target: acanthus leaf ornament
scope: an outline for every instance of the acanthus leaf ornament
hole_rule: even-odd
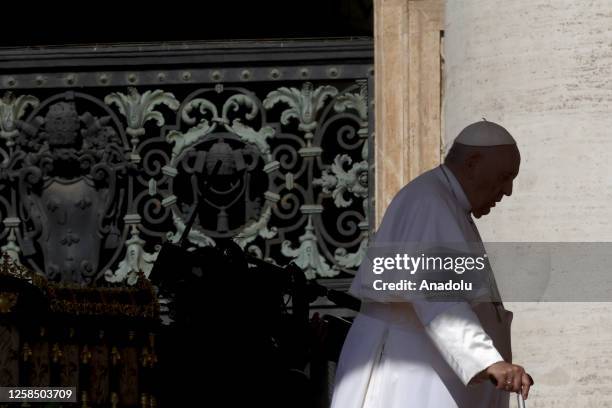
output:
[[[334,110],[337,112],[343,112],[348,109],[352,109],[356,110],[361,120],[367,128],[368,111],[367,100],[367,88],[365,85],[361,85],[359,93],[351,93],[347,92],[338,96],[334,104]]]
[[[200,247],[215,246],[216,244],[214,240],[202,232],[198,230],[192,228],[189,233],[187,238],[189,242],[194,243],[195,245]],[[167,237],[168,241],[174,243],[178,243],[186,227],[185,223],[182,218],[173,211],[172,214],[172,218],[174,225],[176,229],[176,232],[168,232]]]
[[[264,107],[269,110],[278,103],[283,102],[288,104],[290,108],[285,110],[281,115],[281,123],[287,125],[290,119],[295,117],[299,122],[298,129],[305,132],[305,139],[308,147],[312,147],[313,132],[316,128],[318,124],[316,117],[317,112],[323,107],[328,97],[335,97],[338,93],[338,89],[330,85],[320,86],[314,89],[312,82],[305,82],[300,89],[283,87],[269,93],[264,101]]]
[[[244,229],[237,234],[233,239],[241,248],[245,248],[247,244],[248,244],[254,240],[259,236],[265,239],[270,239],[277,235],[278,231],[277,227],[268,227],[272,211],[271,212],[271,207],[267,206],[259,219],[246,225]]]
[[[334,257],[337,263],[345,268],[353,269],[359,267],[363,261],[367,252],[369,241],[366,231],[362,240],[356,252],[350,253],[344,248],[337,248],[334,254]]]
[[[308,215],[308,220],[304,234],[299,237],[300,244],[298,248],[292,248],[290,241],[286,240],[282,243],[281,252],[286,257],[292,258],[296,265],[302,269],[308,279],[313,279],[318,276],[325,277],[332,277],[338,275],[339,271],[336,268],[330,267],[325,258],[319,251],[315,231],[312,220],[312,215]]]
[[[365,161],[357,162],[347,171],[344,170],[344,164],[351,164],[352,160],[347,154],[337,155],[330,169],[325,169],[322,174],[321,178],[313,180],[313,184],[321,186],[324,193],[331,193],[336,207],[347,207],[352,204],[352,199],[347,200],[344,196],[345,192],[351,193],[357,197],[362,198],[367,197],[368,191],[368,163]]]
[[[155,121],[160,128],[166,123],[161,112],[155,110],[156,106],[163,105],[174,111],[178,110],[180,105],[178,101],[172,93],[157,89],[152,91],[148,90],[141,95],[135,87],[128,87],[128,94],[117,92],[111,93],[104,98],[104,102],[108,105],[115,104],[118,108],[120,113],[126,118],[127,124],[126,133],[132,137],[131,142],[134,149],[137,145],[140,137],[145,134],[144,124],[150,120]]]
[[[107,282],[116,283],[125,282],[131,286],[135,285],[138,280],[140,272],[148,278],[159,252],[150,253],[145,251],[144,246],[146,242],[139,236],[138,228],[132,224],[131,237],[125,242],[126,252],[124,259],[120,263],[115,271],[109,270],[105,271],[104,277]]]
[[[258,116],[259,110],[257,104],[250,95],[239,93],[240,94],[235,94],[229,97],[224,104],[222,110],[222,116],[225,120],[225,123],[229,123],[229,111],[231,110],[235,112],[239,110],[240,106],[245,106],[249,111],[245,115],[245,120],[251,120]]]
[[[15,227],[11,227],[7,242],[7,243],[0,248],[0,252],[7,254],[15,263],[20,265],[21,263],[19,259],[19,256],[22,251],[18,244],[17,245],[17,240],[15,231]]]
[[[264,126],[258,131],[247,125],[242,122],[241,118],[236,118],[232,120],[230,125],[229,114],[230,110],[237,112],[241,106],[245,106],[248,110],[245,115],[245,120],[251,120],[255,118],[260,111],[257,104],[250,95],[242,94],[234,94],[227,99],[223,106],[222,111],[223,122],[225,127],[228,131],[237,134],[243,142],[254,145],[264,157],[266,163],[271,162],[272,158],[270,152],[270,147],[267,139],[274,137],[275,131],[271,126]]]
[[[172,164],[176,164],[175,162],[183,152],[203,140],[205,136],[209,134],[215,130],[218,122],[222,122],[221,118],[219,118],[216,106],[211,102],[202,98],[198,98],[187,103],[181,112],[181,119],[186,123],[190,125],[196,125],[183,132],[174,129],[166,135],[167,142],[173,144],[172,155]],[[197,109],[201,115],[205,115],[208,111],[212,116],[212,124],[203,116],[198,122],[192,114]]]
[[[29,95],[21,95],[16,98],[11,91],[7,91],[0,101],[0,138],[4,139],[9,148],[15,144],[14,140],[19,133],[20,120],[25,113],[27,107],[31,107],[35,108],[39,105],[39,101],[36,97]]]
[[[246,143],[254,145],[263,155],[265,155],[266,162],[271,162],[272,158],[270,152],[270,147],[266,139],[273,137],[275,133],[274,128],[267,126],[262,127],[259,131],[257,131],[250,127],[242,124],[240,120],[234,120],[231,127],[227,126],[228,129],[240,137],[240,139]]]

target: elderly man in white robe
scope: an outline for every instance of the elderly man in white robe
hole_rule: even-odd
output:
[[[337,369],[331,408],[505,408],[509,406],[510,392],[518,393],[526,400],[533,381],[522,366],[511,363],[510,326],[512,315],[499,301],[478,302],[468,299],[448,301],[407,300],[400,302],[383,301],[371,292],[372,263],[363,261],[349,292],[362,300],[362,308],[346,338]],[[419,176],[403,188],[393,199],[374,238],[373,245],[384,243],[483,243],[472,218],[487,215],[503,197],[512,195],[513,179],[519,174],[520,156],[515,140],[504,128],[494,123],[484,120],[466,127],[457,137],[443,164]],[[493,292],[498,293],[493,277]]]

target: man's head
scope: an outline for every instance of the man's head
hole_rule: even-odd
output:
[[[520,154],[515,141],[506,129],[494,123],[486,121],[481,121],[470,125],[463,130],[455,140],[445,160],[445,165],[451,169],[461,184],[472,207],[473,215],[478,218],[489,213],[492,207],[504,197],[512,195],[513,180],[518,175],[520,163]]]

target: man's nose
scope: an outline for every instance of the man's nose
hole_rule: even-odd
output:
[[[513,189],[513,182],[511,179],[509,182],[505,183],[502,190],[503,194],[507,196],[511,196]]]

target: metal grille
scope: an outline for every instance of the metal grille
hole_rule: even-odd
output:
[[[211,44],[131,45],[33,50],[5,50],[0,52],[0,83],[6,88],[0,106],[0,150],[3,160],[0,175],[0,203],[3,251],[55,281],[106,284],[135,284],[139,269],[148,274],[163,240],[177,240],[201,187],[202,174],[207,175],[219,159],[222,163],[219,173],[211,180],[212,187],[189,239],[195,245],[214,245],[217,239],[232,238],[249,253],[282,265],[294,260],[310,278],[348,278],[364,256],[370,230],[372,176],[372,41],[356,39],[352,40]]]

